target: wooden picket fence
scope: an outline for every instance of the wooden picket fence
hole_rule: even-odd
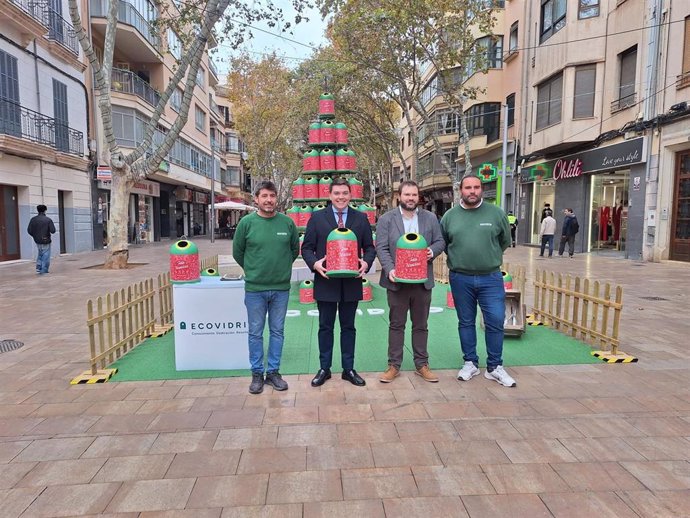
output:
[[[95,375],[99,368],[103,369],[143,341],[152,330],[155,324],[154,302],[155,294],[153,280],[149,278],[98,298],[87,302],[87,324],[89,336],[91,373]]]
[[[157,275],[158,285],[156,290],[152,277],[87,302],[87,325],[89,337],[91,375],[94,375],[138,345],[154,332],[154,328],[158,325],[165,326],[173,323],[172,285],[169,272]],[[212,267],[218,270],[218,256],[214,255],[201,261],[200,271]],[[157,325],[155,313],[156,292],[157,292],[159,316]]]
[[[604,351],[610,351],[612,355],[618,354],[620,321],[623,305],[622,301],[623,293],[622,287],[578,277],[537,270],[534,283],[534,315],[535,319],[575,338],[590,344]]]

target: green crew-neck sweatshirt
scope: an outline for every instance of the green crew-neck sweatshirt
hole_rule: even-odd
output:
[[[295,224],[289,217],[281,213],[277,213],[271,218],[260,217],[256,212],[243,217],[238,224],[233,241],[233,257],[244,270],[245,280],[245,290],[249,292],[276,290],[289,290],[292,268],[292,264],[299,254],[299,238]]]
[[[454,207],[445,213],[441,221],[442,234],[447,244],[447,263],[450,270],[472,275],[479,275],[499,271],[503,260],[503,253],[511,244],[510,227],[505,212],[500,208],[485,201],[476,209],[466,209],[459,205]]]

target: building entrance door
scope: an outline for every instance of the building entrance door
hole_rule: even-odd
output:
[[[673,217],[671,231],[671,235],[670,260],[690,261],[690,152],[676,154],[676,168],[673,211]]]
[[[0,261],[5,261],[20,259],[18,216],[18,205],[17,188],[13,186],[0,185]]]

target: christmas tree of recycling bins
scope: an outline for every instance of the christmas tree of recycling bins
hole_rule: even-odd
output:
[[[303,233],[313,212],[325,208],[329,200],[330,186],[334,177],[345,177],[350,185],[351,199],[350,208],[364,212],[373,228],[376,222],[376,211],[374,207],[364,202],[363,183],[356,178],[357,162],[355,152],[348,146],[348,130],[343,122],[335,122],[335,104],[333,95],[325,92],[319,98],[318,120],[311,123],[309,127],[308,150],[303,154],[302,175],[293,182],[292,187],[293,206],[285,212],[295,223],[299,231]]]

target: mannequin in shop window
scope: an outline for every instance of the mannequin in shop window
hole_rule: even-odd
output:
[[[618,243],[621,237],[621,226],[622,216],[624,211],[624,207],[628,203],[621,200],[618,204],[613,210],[612,222],[613,224],[613,238],[614,242]]]

